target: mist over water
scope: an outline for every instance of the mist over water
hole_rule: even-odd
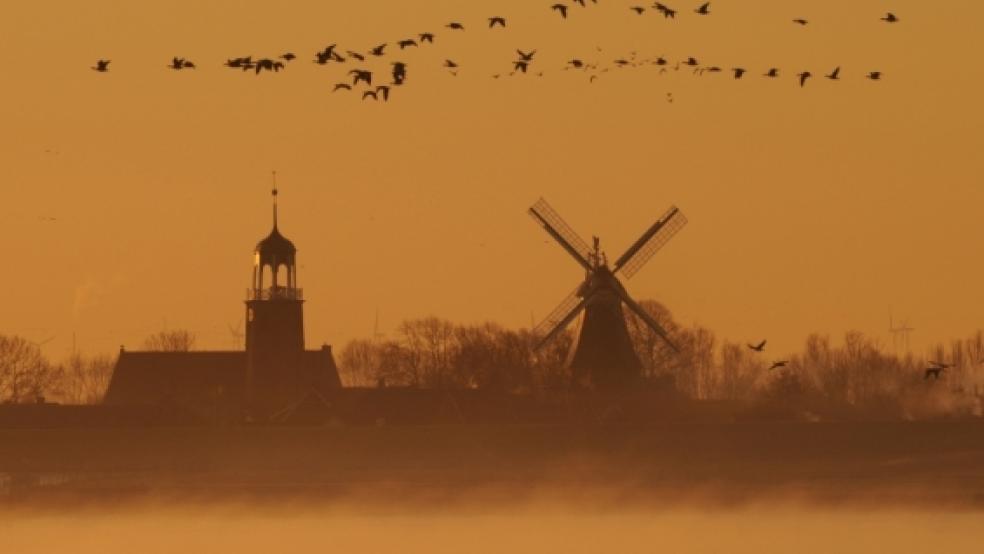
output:
[[[925,512],[919,511],[834,509],[784,505],[722,510],[685,508],[645,510],[596,510],[552,504],[527,504],[509,509],[472,507],[462,510],[367,509],[349,506],[253,508],[242,505],[204,506],[159,506],[128,510],[96,509],[79,512],[6,512],[0,520],[0,548],[5,552],[31,553],[74,552],[83,554],[113,552],[233,552],[240,553],[324,551],[354,553],[407,552],[457,553],[550,552],[577,553],[725,552],[738,553],[785,552],[815,553],[926,552],[979,552],[984,533],[984,515],[973,512]]]

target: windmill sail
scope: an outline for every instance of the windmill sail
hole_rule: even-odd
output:
[[[544,199],[540,198],[527,212],[570,254],[586,269],[591,270],[591,265],[589,261],[592,251],[587,244],[560,216]]]
[[[550,341],[556,334],[565,328],[580,312],[584,308],[585,300],[580,297],[579,293],[583,285],[578,285],[554,310],[533,329],[533,334],[538,340],[537,349]]]
[[[636,273],[681,229],[687,224],[687,218],[674,205],[642,235],[613,265],[613,272],[621,270],[621,274],[630,279]]]

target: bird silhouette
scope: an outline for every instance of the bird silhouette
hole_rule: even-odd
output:
[[[779,75],[779,69],[777,68],[770,68],[768,72],[764,74],[765,77],[774,78],[778,77]]]
[[[654,4],[654,8],[658,11],[663,14],[664,18],[675,18],[676,10],[672,9],[664,4],[657,2]]]
[[[346,83],[336,83],[333,89],[333,92],[336,92],[340,90],[351,90],[352,86]]]
[[[495,27],[496,25],[500,25],[502,28],[506,27],[506,22],[505,18],[498,16],[494,16],[489,18],[488,19],[489,25],[488,25],[490,29]]]
[[[445,27],[452,30],[464,30],[465,28],[461,23],[455,22],[450,22],[452,23],[448,23]]]
[[[703,4],[698,8],[694,10],[696,14],[703,15],[709,15],[710,13],[709,9],[710,3],[711,2],[707,2]]]
[[[445,68],[451,69],[455,69],[459,67],[457,63],[452,60],[448,59],[446,59],[444,65]]]
[[[400,41],[397,43],[401,50],[411,46],[416,47],[419,45],[415,40],[411,39],[406,39]]]
[[[523,72],[521,73],[526,73],[528,68],[528,62],[522,60],[514,61],[514,70]]]
[[[390,87],[385,85],[381,85],[376,87],[377,100],[380,93],[381,93],[384,101],[388,101],[390,91]]]
[[[568,64],[572,67],[578,69],[582,68],[584,65],[583,61],[579,59],[573,59],[568,62]]]
[[[529,62],[533,60],[534,55],[536,54],[536,49],[529,52],[524,52],[518,49],[516,51],[519,56],[521,61]]]
[[[808,71],[805,71],[798,74],[799,79],[801,87],[805,86],[806,81],[811,77],[812,77],[812,73]]]
[[[780,360],[782,361],[776,361],[769,367],[769,371],[771,371],[775,369],[782,368],[786,367],[788,365],[788,361],[784,360]]]
[[[840,67],[839,66],[833,70],[830,74],[824,76],[828,79],[833,80],[839,80]]]
[[[808,20],[800,18],[799,18],[791,20],[793,21],[793,22],[802,26],[805,26],[809,23]]]
[[[100,72],[108,72],[108,67],[112,60],[103,60],[101,59],[96,62],[96,65],[91,67],[92,70]]]
[[[263,70],[278,72],[285,68],[284,63],[267,58],[262,58],[264,59],[257,60],[255,64],[255,74],[258,75]]]
[[[187,68],[192,69],[196,68],[195,67],[194,63],[183,58],[173,57],[171,63],[168,67],[174,70],[181,70]]]
[[[393,85],[402,85],[406,77],[406,64],[402,62],[393,62],[392,66],[393,66],[392,72],[393,80]]]
[[[360,61],[364,61],[365,60],[365,56],[360,53],[354,51],[348,50],[347,49],[347,54],[352,58]]]
[[[372,86],[372,72],[370,71],[358,69],[354,69],[349,71],[349,75],[353,75],[353,81],[352,86],[357,85],[361,81],[365,82],[366,86]]]
[[[683,62],[683,64],[688,66],[695,67],[699,65],[699,62],[693,57],[688,57],[688,59]]]
[[[888,23],[895,23],[899,21],[899,20],[896,15],[890,12],[888,12],[884,17],[880,18],[882,22],[883,21],[884,21]]]
[[[434,33],[425,32],[427,33],[419,33],[418,37],[421,43],[427,42],[432,44],[434,41]]]
[[[734,72],[734,77],[736,80],[741,79],[746,72],[746,69],[739,67],[734,67],[736,68],[732,68],[733,74]]]
[[[761,342],[755,345],[749,344],[746,346],[750,349],[757,352],[762,352],[766,346],[767,340],[762,340]]]
[[[568,7],[564,4],[558,3],[551,6],[552,10],[558,11],[562,18],[567,19],[567,13]]]
[[[280,58],[288,62],[293,60],[296,59],[296,55],[292,52],[288,52],[281,55]]]
[[[370,53],[375,56],[382,56],[384,55],[384,51],[387,45],[386,42],[375,47],[370,50]]]
[[[641,15],[645,12],[646,8],[639,6],[633,6],[629,8],[629,9],[633,11],[639,15]]]
[[[875,80],[876,81],[881,79],[882,73],[879,71],[873,71],[868,73],[867,78],[871,80]]]
[[[367,100],[365,99],[371,98],[378,101],[377,93],[374,91],[364,91],[362,96],[362,100]]]
[[[238,58],[228,59],[227,60],[224,65],[231,68],[242,68],[246,69],[246,66],[252,67],[252,63],[251,56],[247,57],[242,57]]]

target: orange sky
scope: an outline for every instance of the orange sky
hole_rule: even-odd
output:
[[[735,341],[768,337],[779,352],[796,349],[807,333],[862,330],[888,341],[888,313],[910,317],[916,347],[982,328],[984,265],[982,261],[982,67],[976,59],[984,5],[968,2],[931,3],[908,0],[837,2],[774,0],[713,2],[710,17],[690,13],[699,2],[670,2],[682,12],[675,22],[629,12],[630,2],[603,0],[561,21],[546,1],[288,2],[99,1],[10,4],[0,22],[0,50],[5,53],[0,136],[0,224],[5,258],[0,332],[42,341],[55,358],[68,352],[74,334],[87,352],[112,352],[166,326],[194,330],[202,347],[229,348],[228,326],[241,320],[254,243],[269,231],[270,171],[280,173],[282,231],[298,245],[309,346],[370,335],[377,308],[384,333],[404,318],[434,314],[460,321],[494,320],[521,327],[546,314],[581,278],[580,268],[529,219],[524,210],[543,194],[585,239],[596,233],[614,258],[673,202],[686,213],[691,223],[626,286],[636,298],[659,298],[685,323],[698,322]],[[329,92],[353,64],[324,68],[310,63],[314,52],[331,43],[360,50],[425,31],[437,32],[437,44],[389,56],[409,64],[409,79],[388,104],[361,102],[352,94]],[[636,49],[640,56],[696,57],[705,63],[751,70],[746,80],[643,69],[610,71],[590,85],[585,74],[559,70],[570,57],[609,62]],[[256,77],[220,67],[228,56],[274,56],[290,49],[301,57],[283,73]],[[545,75],[493,80],[489,75],[508,71],[516,48],[539,50],[532,69]],[[792,74],[807,68],[817,75],[843,65],[841,83],[816,78],[801,90]],[[200,68],[179,73],[164,68],[172,55],[190,57]],[[483,28],[491,14],[509,18],[505,31]],[[100,57],[114,60],[107,75],[88,69]],[[462,64],[457,78],[439,68],[445,57]],[[758,77],[773,64],[785,70],[778,82]],[[451,34],[441,26],[452,19],[466,23],[466,32]],[[903,20],[894,26],[877,21],[889,9]],[[879,84],[860,78],[876,68],[886,74]],[[811,19],[804,29],[789,22],[795,16]]]

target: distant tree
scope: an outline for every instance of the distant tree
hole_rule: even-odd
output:
[[[115,364],[115,360],[109,356],[101,355],[87,357],[76,352],[58,367],[59,387],[58,385],[59,398],[66,403],[75,404],[95,404],[101,402],[110,382]]]
[[[20,337],[0,335],[0,402],[11,403],[35,402],[54,392],[58,382],[57,372],[42,355],[39,347]]]
[[[189,331],[180,330],[162,331],[157,333],[146,338],[143,345],[144,350],[160,352],[186,352],[194,349],[196,338],[194,334]]]

